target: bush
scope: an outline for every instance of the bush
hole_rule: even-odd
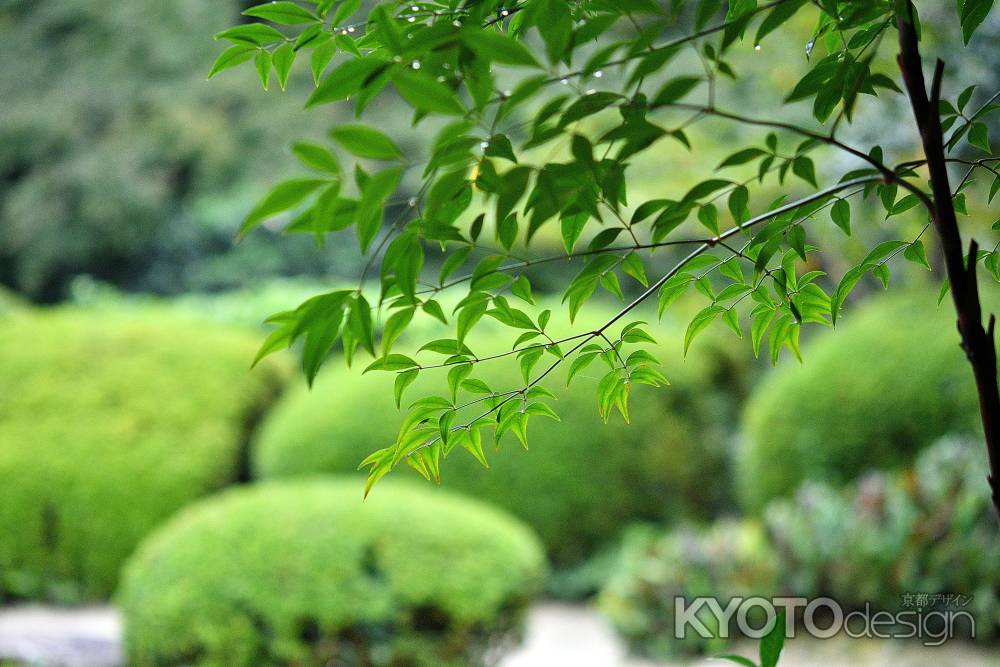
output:
[[[130,665],[192,664],[197,665],[391,665],[401,667],[486,664],[516,633],[523,610],[538,589],[545,566],[539,541],[519,522],[480,503],[445,493],[434,493],[393,480],[383,483],[363,502],[361,481],[316,478],[263,484],[231,490],[186,509],[145,542],[127,567],[119,597],[125,620],[125,646]]]
[[[621,531],[622,524],[631,520],[662,520],[680,515],[704,517],[729,503],[727,431],[733,398],[727,393],[743,381],[740,365],[719,346],[681,362],[681,343],[671,336],[660,357],[672,386],[664,389],[640,387],[631,396],[632,425],[603,424],[598,416],[594,381],[578,378],[568,391],[560,374],[550,385],[559,398],[554,404],[562,423],[541,419],[532,421],[531,450],[525,452],[511,435],[497,452],[487,451],[489,471],[462,450],[456,450],[442,466],[443,486],[474,495],[511,511],[537,530],[558,565],[574,564]],[[252,461],[255,474],[266,479],[319,472],[353,472],[366,455],[393,442],[400,420],[393,404],[392,375],[328,368],[310,392],[304,386],[291,391],[267,418],[255,442]],[[499,387],[517,386],[516,364],[502,361],[482,366]],[[432,379],[443,384],[443,376]]]
[[[728,641],[720,638],[721,630],[715,617],[704,607],[696,616],[713,634],[713,638],[703,638],[690,630],[684,639],[675,639],[675,598],[682,597],[690,602],[694,597],[713,596],[725,608],[730,597],[767,595],[776,589],[777,575],[773,554],[761,525],[754,520],[724,519],[706,529],[684,526],[661,535],[649,530],[636,531],[627,536],[614,569],[598,599],[599,607],[635,652],[660,657],[716,651],[724,647]],[[737,630],[734,615],[728,636],[735,636]],[[760,627],[762,621],[751,616],[751,626]]]
[[[258,343],[255,336],[148,311],[127,316],[106,311],[98,317],[74,310],[59,311],[21,314],[0,321],[0,437],[0,596],[75,600],[106,597],[114,587],[120,565],[143,536],[166,517],[191,500],[246,476],[245,445],[250,425],[276,393],[285,374],[272,364],[250,374],[248,364]]]
[[[967,611],[976,619],[976,638],[989,638],[1000,628],[1000,545],[984,473],[982,443],[946,439],[922,451],[913,468],[893,473],[875,472],[840,491],[824,483],[806,482],[792,498],[772,501],[766,508],[763,527],[755,517],[739,522],[724,519],[708,529],[681,528],[659,535],[651,531],[629,535],[599,598],[601,608],[637,651],[660,656],[686,652],[718,651],[725,646],[723,641],[689,635],[683,640],[673,640],[675,597],[715,596],[723,607],[733,596],[831,597],[845,609],[898,612],[906,609],[908,594],[915,609],[917,595],[963,595],[964,601],[953,601],[952,608]],[[717,620],[703,608],[697,618],[718,635]],[[966,632],[963,620],[955,619],[956,633]],[[736,636],[737,627],[729,627],[730,636]],[[751,627],[761,627],[751,617]]]
[[[843,491],[818,483],[806,483],[791,500],[776,501],[767,507],[766,520],[771,541],[778,554],[786,589],[794,594],[830,596],[849,608],[864,608],[867,601],[877,608],[893,611],[902,610],[904,594],[958,594],[972,598],[967,608],[977,620],[977,636],[989,638],[1000,625],[1000,544],[984,471],[984,456],[982,442],[946,439],[922,452],[912,470],[898,474],[872,473]]]
[[[962,354],[949,304],[936,307],[933,294],[914,294],[893,298],[878,298],[845,315],[844,323],[806,345],[804,364],[791,363],[777,369],[760,384],[745,409],[746,441],[739,451],[736,469],[741,498],[748,509],[757,510],[772,498],[792,493],[805,479],[820,479],[842,484],[870,468],[892,467],[912,461],[917,451],[948,433],[974,432],[979,428],[977,400],[972,374]]]

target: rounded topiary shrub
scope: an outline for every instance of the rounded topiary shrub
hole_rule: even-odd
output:
[[[247,369],[259,341],[255,335],[149,312],[88,314],[73,310],[18,314],[0,321],[0,509],[0,597],[31,597],[70,601],[105,597],[113,591],[121,564],[150,529],[192,499],[246,476],[245,450],[249,427],[276,394],[286,373],[273,363],[251,372]]]
[[[316,478],[264,483],[230,490],[184,510],[145,542],[127,566],[118,598],[125,620],[125,652],[130,665],[389,665],[400,667],[489,664],[518,633],[523,610],[541,585],[545,558],[536,537],[519,521],[476,501],[386,479],[364,500],[361,479]]]
[[[588,556],[604,541],[616,536],[624,523],[633,520],[661,520],[681,516],[706,516],[728,502],[727,433],[733,402],[726,381],[734,379],[725,368],[732,360],[723,351],[681,359],[682,344],[673,336],[665,336],[659,355],[671,386],[659,389],[638,385],[630,401],[631,425],[623,425],[618,415],[605,425],[598,416],[595,379],[600,373],[596,363],[566,389],[563,371],[553,373],[550,387],[559,399],[551,402],[562,422],[540,418],[531,421],[528,451],[512,436],[505,436],[498,451],[487,445],[488,470],[463,450],[456,448],[442,465],[443,486],[490,501],[518,515],[538,531],[556,565],[568,565]],[[393,374],[344,369],[341,362],[333,361],[311,390],[294,387],[267,417],[255,442],[252,461],[255,474],[263,478],[284,477],[319,472],[354,473],[364,456],[393,442],[401,419],[393,401]],[[503,360],[486,364],[475,373],[497,387],[518,386],[517,363]],[[408,391],[409,399],[442,389],[443,375]]]
[[[758,510],[771,498],[791,494],[805,479],[820,479],[838,483],[848,481],[867,469],[890,467],[911,461],[917,451],[944,434],[975,431],[978,427],[978,405],[971,371],[963,356],[949,303],[937,307],[934,293],[873,298],[862,306],[847,311],[835,330],[827,331],[804,345],[804,363],[786,362],[759,385],[745,408],[745,441],[738,453],[737,475],[740,492],[748,508]]]

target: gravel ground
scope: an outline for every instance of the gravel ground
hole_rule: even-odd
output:
[[[0,608],[0,659],[12,659],[32,665],[71,667],[120,667],[120,618],[112,607],[65,609],[31,605]],[[525,644],[503,660],[500,667],[551,667],[559,665],[578,667],[703,667],[730,664],[711,660],[666,663],[641,661],[628,657],[623,645],[599,615],[585,606],[544,603],[535,607],[530,614]],[[799,638],[788,642],[780,667],[963,667],[1000,667],[1000,651],[995,647],[975,646],[954,642],[938,648],[926,648],[917,643],[910,643],[838,638],[824,641]],[[756,649],[751,643],[734,646],[734,651],[751,657]]]

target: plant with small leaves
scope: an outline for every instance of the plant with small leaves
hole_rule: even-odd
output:
[[[975,372],[993,480],[1000,465],[1000,410],[992,316],[985,325],[976,282],[979,265],[997,280],[1000,242],[973,239],[966,253],[958,216],[966,216],[974,175],[991,178],[986,206],[1000,190],[1000,176],[983,119],[1000,109],[1000,92],[971,107],[979,89],[962,82],[953,101],[942,96],[943,65],[939,63],[928,91],[921,68],[919,19],[911,0],[729,0],[628,0],[521,0],[381,2],[363,17],[359,0],[303,0],[264,3],[245,12],[256,20],[217,34],[228,43],[211,74],[252,61],[266,88],[273,72],[283,87],[298,60],[306,60],[316,85],[306,105],[350,104],[363,120],[378,97],[413,111],[414,136],[389,137],[369,121],[331,128],[332,145],[297,144],[295,152],[311,175],[281,182],[247,217],[240,235],[277,216],[288,216],[284,231],[324,238],[352,228],[367,262],[357,287],[320,295],[276,316],[261,355],[302,342],[304,369],[310,381],[336,346],[350,364],[361,349],[373,358],[365,370],[395,373],[398,404],[418,374],[441,371],[442,391],[411,403],[396,440],[365,459],[370,485],[404,461],[428,479],[440,479],[442,461],[457,449],[484,457],[483,441],[509,433],[526,446],[531,417],[557,418],[545,380],[559,364],[570,364],[571,379],[596,360],[605,366],[597,382],[597,408],[606,420],[616,411],[628,420],[628,399],[637,384],[667,385],[657,359],[642,346],[653,339],[648,324],[633,318],[643,304],[657,299],[660,316],[685,294],[705,302],[688,324],[684,353],[705,329],[721,323],[776,362],[784,349],[799,358],[803,326],[834,326],[853,289],[870,274],[887,286],[897,257],[930,270],[925,235],[933,229],[947,273],[941,292],[953,297],[964,347]],[[813,118],[806,125],[726,108],[719,102],[727,80],[738,80],[733,51],[780,39],[792,21],[813,20],[816,29],[804,47],[805,72],[783,101],[811,104]],[[764,135],[733,152],[693,187],[640,202],[630,199],[633,166],[653,154],[665,160],[670,146],[695,151],[692,126],[713,121]],[[841,127],[868,115],[883,98],[902,95],[912,107],[924,156],[894,164],[881,146],[853,146],[842,138]],[[559,332],[551,311],[536,307],[532,288],[541,272],[558,261],[579,267],[563,293],[570,322],[598,291],[625,301],[617,315],[592,330]],[[884,209],[886,222],[877,231],[880,240],[860,263],[835,279],[820,268],[819,226],[829,222],[849,236],[863,221],[861,199]],[[454,334],[402,351],[398,343],[416,320],[429,318],[454,327]],[[477,354],[475,327],[490,318],[513,332],[509,351]],[[520,386],[491,387],[476,374],[479,363],[517,362],[524,378]],[[963,0],[955,17],[968,43],[993,6],[993,0]],[[551,256],[532,253],[534,240],[551,232],[562,240],[562,251]],[[919,214],[924,226],[912,237],[894,226],[897,216]],[[898,70],[877,57],[894,38],[899,47]],[[853,162],[845,173],[831,174],[831,151]],[[967,169],[957,188],[950,185],[951,167]],[[762,200],[764,185],[783,191],[775,200]]]
[[[759,664],[743,656],[732,654],[717,655],[715,659],[735,663],[747,667],[776,667],[784,645],[786,630],[786,615],[783,609],[775,615],[774,624],[769,632],[761,638],[759,646]]]

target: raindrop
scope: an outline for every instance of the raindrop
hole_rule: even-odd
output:
[[[603,76],[603,72],[600,70],[598,70],[593,73],[594,78],[600,78]]]

